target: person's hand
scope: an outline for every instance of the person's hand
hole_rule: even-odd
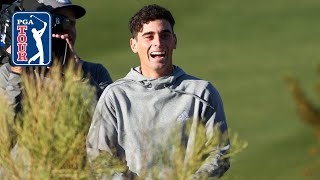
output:
[[[52,34],[53,39],[54,38],[58,38],[61,39],[66,40],[67,43],[69,48],[71,51],[75,59],[76,63],[78,63],[80,59],[77,54],[74,47],[73,42],[72,43],[69,39],[69,35],[67,34]]]
[[[17,74],[21,74],[23,69],[23,67],[19,66],[12,66],[11,69],[12,72]]]
[[[52,34],[52,37],[55,38],[64,39],[68,38],[68,34]]]

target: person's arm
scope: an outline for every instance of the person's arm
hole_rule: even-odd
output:
[[[1,79],[0,77],[1,89],[1,93],[5,95],[7,99],[9,107],[12,107],[15,111],[16,113],[21,111],[21,85],[20,87],[21,79],[20,75],[21,73],[23,68],[18,66],[12,67],[9,63],[5,63],[7,64],[2,65],[0,69]],[[8,47],[6,51],[10,54],[11,52],[11,47],[12,46]]]
[[[94,159],[98,156],[100,151],[106,151],[112,155],[114,155],[114,150],[117,145],[117,122],[115,109],[113,108],[112,101],[108,95],[108,89],[106,89],[99,100],[94,113],[92,122],[89,131],[87,138],[87,151],[89,160]]]
[[[1,97],[5,97],[6,95],[6,88],[8,83],[8,79],[10,72],[10,65],[7,63],[3,64],[0,68],[0,95]]]
[[[109,85],[113,82],[111,77],[109,73],[105,67],[103,65],[99,64],[98,63],[96,72],[98,73],[97,76],[99,79],[97,80],[98,84],[98,85],[102,91]]]
[[[95,74],[94,76],[90,76],[91,80],[95,82],[97,91],[97,98],[99,99],[102,93],[108,85],[109,85],[113,82],[111,76],[110,76],[108,71],[107,70],[103,65],[99,64],[98,63],[95,67],[95,71],[94,69]]]
[[[126,168],[126,164],[124,162],[124,150],[119,146],[118,142],[117,123],[117,119],[115,109],[113,105],[113,101],[108,94],[108,87],[103,93],[96,107],[91,125],[89,131],[86,142],[86,146],[87,154],[89,162],[94,164],[97,159],[98,159],[100,155],[103,159],[105,153],[111,154],[111,158],[117,158]],[[114,172],[113,177],[114,178],[126,179],[128,177],[127,173],[128,174],[132,175],[127,169],[126,172]]]
[[[21,92],[21,78],[20,76],[23,70],[23,67],[19,66],[11,66],[8,63],[6,67],[7,69],[10,73],[9,74],[7,85],[6,88],[6,92],[9,106],[13,107],[16,113],[20,112],[21,110],[21,100],[22,96]],[[11,47],[12,46],[8,47],[6,51],[10,54],[11,54]],[[10,70],[9,69],[10,66]]]
[[[95,86],[97,91],[97,93],[96,93],[98,100],[105,88],[113,82],[112,79],[107,70],[104,66],[100,64],[91,63],[81,60],[83,72],[85,77],[89,77],[90,81],[90,84]]]
[[[6,93],[8,100],[8,102],[9,106],[13,107],[16,113],[20,112],[21,110],[21,99],[22,95],[21,86],[21,79],[20,75],[22,70],[22,67],[11,67],[9,75],[8,82],[6,89]]]
[[[208,135],[212,134],[215,128],[213,127],[217,126],[220,132],[213,135],[218,135],[222,137],[211,137],[214,138],[218,138],[221,140],[216,148],[213,152],[218,152],[210,156],[208,161],[199,168],[195,174],[192,179],[196,179],[199,177],[205,177],[205,176],[217,178],[221,177],[229,168],[230,166],[229,158],[223,158],[223,155],[227,154],[230,148],[230,144],[228,136],[226,119],[225,115],[222,101],[220,96],[217,90],[209,83],[209,91],[205,97],[213,108],[206,106],[204,116],[202,118],[206,119],[206,134]]]

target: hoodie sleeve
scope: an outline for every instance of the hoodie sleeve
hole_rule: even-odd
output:
[[[87,153],[90,161],[94,160],[98,156],[100,151],[106,151],[112,155],[114,155],[115,151],[114,148],[117,147],[117,123],[115,111],[114,107],[113,107],[111,98],[108,95],[108,87],[103,93],[100,98],[97,105],[94,113],[93,118],[89,131],[87,138],[86,149],[87,147]]]
[[[220,132],[213,135],[219,135],[220,142],[216,149],[212,152],[218,152],[209,157],[208,163],[203,164],[198,170],[195,174],[192,179],[196,179],[197,177],[201,177],[205,176],[217,178],[221,177],[229,168],[230,166],[229,158],[222,158],[222,156],[228,153],[230,148],[230,144],[228,136],[227,124],[222,101],[220,96],[217,90],[210,84],[209,84],[208,88],[208,92],[206,92],[205,97],[208,101],[211,107],[207,106],[204,111],[202,118],[207,120],[205,125],[206,127],[206,131],[207,137],[210,137],[210,134],[212,134],[215,128],[213,127],[217,126]]]
[[[21,79],[20,75],[12,72],[11,73],[10,66],[8,63],[1,66],[0,71],[0,81],[1,93],[5,95],[7,99],[8,103],[8,104],[10,107],[14,108],[16,113],[20,111],[21,111]]]
[[[6,89],[7,94],[8,98],[8,102],[10,106],[14,107],[16,113],[21,111],[21,79],[20,75],[14,73],[10,73],[8,81],[8,85]]]
[[[123,162],[124,157],[124,153],[120,153],[125,151],[119,146],[117,138],[118,137],[116,112],[113,104],[113,100],[108,93],[110,87],[107,87],[101,96],[95,110],[92,121],[87,138],[86,146],[87,154],[89,162],[93,163],[95,159],[97,159],[99,155],[104,155],[103,151],[104,151],[111,155],[112,158],[118,158],[119,162],[126,166],[126,162]],[[125,172],[113,172],[112,179],[122,180],[123,179],[127,179],[136,175],[127,169]],[[109,178],[109,175],[105,176]],[[105,173],[103,177],[106,175]]]

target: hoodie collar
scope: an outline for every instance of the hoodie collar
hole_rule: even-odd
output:
[[[170,75],[161,77],[156,79],[154,78],[150,78],[146,77],[141,74],[140,66],[136,67],[131,69],[124,79],[132,80],[136,82],[142,86],[149,89],[154,89],[156,90],[165,88],[171,85],[175,82],[177,78],[185,74],[185,73],[180,67],[176,66],[174,66],[174,70],[173,71]]]

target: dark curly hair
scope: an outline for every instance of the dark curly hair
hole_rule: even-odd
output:
[[[172,28],[172,32],[175,22],[175,21],[171,13],[166,9],[158,5],[154,4],[153,5],[149,5],[145,6],[132,17],[131,18],[129,22],[129,29],[133,37],[136,37],[137,33],[141,31],[141,29],[143,26],[143,24],[145,24],[155,20],[162,19],[167,20],[170,24]]]

